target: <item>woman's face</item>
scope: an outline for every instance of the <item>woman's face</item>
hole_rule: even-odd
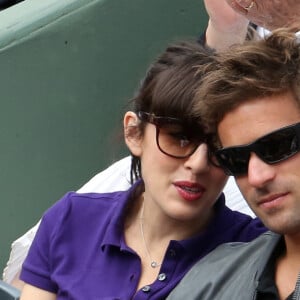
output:
[[[185,221],[189,222],[194,221],[205,223],[211,214],[213,205],[221,192],[227,180],[227,177],[222,170],[210,164],[208,160],[207,145],[202,143],[190,157],[180,159],[171,157],[163,153],[158,147],[156,141],[156,126],[146,122],[145,130],[142,137],[136,140],[132,148],[127,142],[132,153],[140,157],[141,161],[142,177],[145,184],[145,189],[144,198],[148,205],[151,203],[151,209],[166,216],[176,221]],[[135,116],[134,114],[129,119],[134,120]]]

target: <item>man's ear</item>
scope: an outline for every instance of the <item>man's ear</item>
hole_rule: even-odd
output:
[[[125,142],[131,153],[136,156],[141,156],[142,150],[141,143],[142,145],[142,136],[138,126],[139,120],[137,116],[134,112],[130,111],[129,111],[125,113],[123,121],[124,131]]]

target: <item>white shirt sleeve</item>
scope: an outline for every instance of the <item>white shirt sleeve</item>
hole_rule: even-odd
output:
[[[246,202],[239,189],[235,182],[234,177],[230,176],[228,181],[224,189],[224,193],[226,197],[226,205],[233,210],[236,210],[249,215],[253,217],[255,217],[255,215]]]
[[[103,171],[94,176],[93,178],[80,188],[77,192],[79,193],[94,192],[101,193],[126,190],[130,187],[130,176],[131,158],[132,157],[128,156],[116,162]]]

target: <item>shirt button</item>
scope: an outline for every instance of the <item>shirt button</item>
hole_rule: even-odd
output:
[[[164,273],[162,273],[158,275],[158,280],[160,281],[164,281],[167,277],[168,276]]]
[[[176,251],[174,249],[170,249],[169,253],[171,257],[175,257],[176,255]]]
[[[142,290],[142,291],[146,293],[149,292],[150,292],[151,288],[149,285],[147,285],[143,287]]]

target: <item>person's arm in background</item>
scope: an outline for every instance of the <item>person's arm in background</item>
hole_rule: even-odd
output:
[[[253,1],[249,0],[226,0],[229,5],[234,10],[238,13],[242,15],[250,21],[255,24],[270,31],[283,27],[300,28],[300,0],[286,0],[282,1],[270,0],[257,0]]]
[[[218,51],[228,48],[231,45],[237,43],[241,43],[245,40],[247,33],[249,22],[244,16],[238,13],[231,8],[225,0],[204,0],[205,7],[209,17],[208,25],[206,30],[206,34],[205,41],[208,46],[217,50]]]
[[[211,47],[219,51],[223,49],[227,49],[230,45],[237,43],[241,43],[246,39],[249,22],[258,26],[259,26],[259,30],[266,28],[267,32],[282,27],[300,28],[300,0],[287,0],[283,1],[269,0],[204,0],[205,5],[209,18],[206,34],[206,44]]]

